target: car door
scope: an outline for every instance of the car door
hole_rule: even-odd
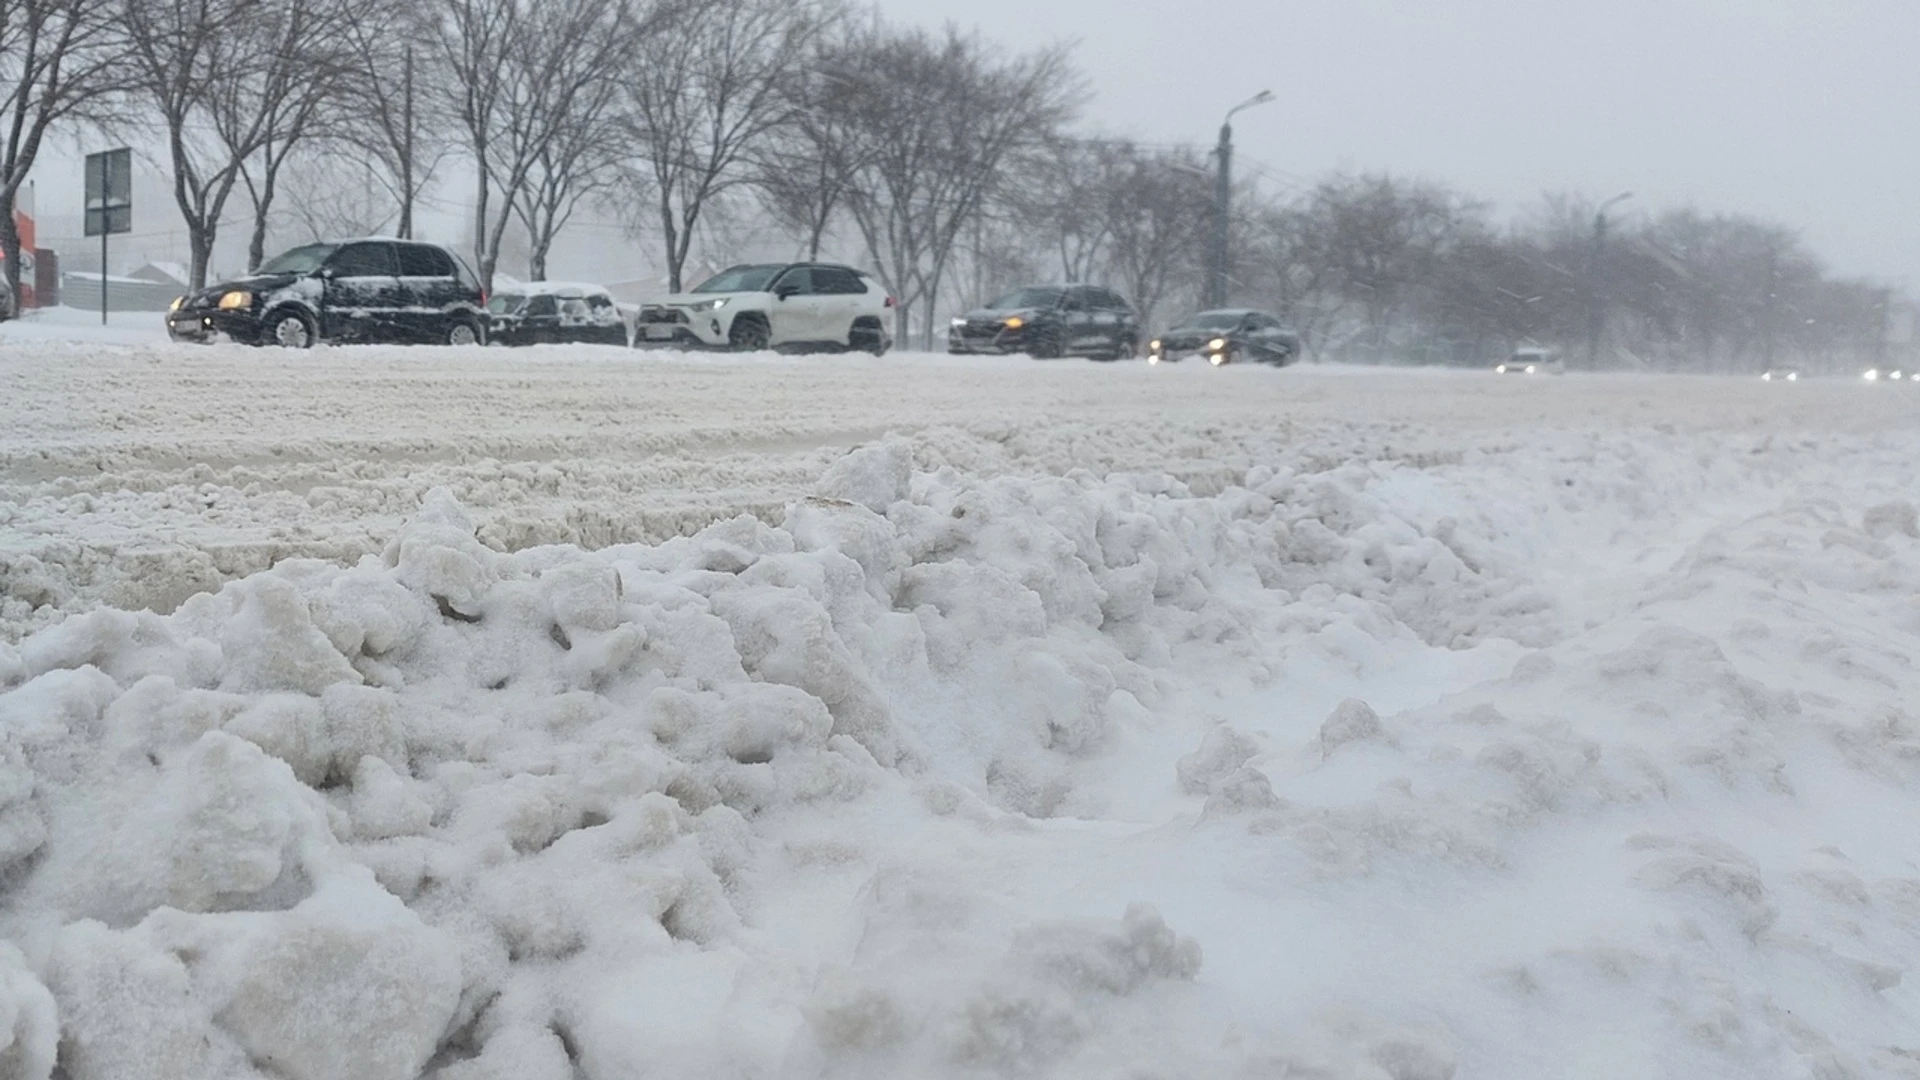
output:
[[[1095,318],[1088,289],[1070,287],[1063,296],[1060,309],[1063,330],[1062,341],[1067,351],[1079,351],[1087,348],[1096,341]]]
[[[1115,347],[1116,351],[1129,350],[1136,344],[1139,335],[1131,307],[1119,294],[1109,289],[1098,289],[1096,294],[1102,337]]]
[[[350,341],[394,340],[405,336],[404,331],[395,327],[399,296],[398,266],[391,242],[363,241],[345,244],[330,257],[323,268],[322,335],[328,339]]]
[[[443,249],[427,244],[395,243],[398,266],[399,309],[395,322],[409,338],[426,341],[445,340],[447,312],[461,296],[451,257]]]
[[[823,340],[822,324],[824,319],[820,309],[820,297],[815,287],[813,267],[797,266],[782,273],[770,287],[775,297],[769,308],[768,319],[772,345]]]
[[[561,340],[560,327],[561,320],[558,300],[553,294],[542,293],[529,296],[526,304],[522,310],[521,335],[524,342],[529,344],[550,343]]]
[[[854,320],[864,314],[866,287],[851,270],[838,267],[814,267],[813,280],[819,294],[822,339],[848,345]]]

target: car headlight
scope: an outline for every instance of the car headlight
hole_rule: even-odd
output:
[[[1161,350],[1163,345],[1162,341],[1158,339],[1155,339],[1149,342],[1149,349],[1153,352],[1157,352]]]
[[[1508,369],[1507,365],[1501,364],[1496,367],[1496,373],[1501,374],[1507,373]]]
[[[730,302],[731,298],[721,298],[715,300],[710,303],[710,309],[716,311],[722,309]]]
[[[950,325],[955,328],[960,328],[966,326],[967,320],[963,317],[953,317],[950,321]]]
[[[1877,369],[1870,369],[1862,376],[1868,381],[1877,381],[1880,374]]]
[[[1003,323],[1006,329],[1015,330],[1022,328],[1026,321],[1021,317],[1017,316],[1013,316],[1005,319]]]
[[[1209,349],[1216,352],[1224,350],[1229,343],[1223,338],[1214,338],[1209,343]]]
[[[236,290],[224,293],[218,303],[218,307],[223,310],[232,310],[250,307],[253,302],[253,294],[243,290]]]
[[[1536,371],[1536,366],[1529,364],[1524,369],[1525,373],[1530,374],[1534,374]]]
[[[178,311],[183,305],[185,301],[185,297],[181,296],[173,299],[169,306],[169,311]]]
[[[1798,372],[1791,372],[1786,375],[1787,381],[1797,381],[1798,376]]]

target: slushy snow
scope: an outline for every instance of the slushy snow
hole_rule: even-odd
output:
[[[42,425],[8,439],[0,536],[10,636],[0,643],[0,1076],[76,1080],[553,1080],[655,1077],[1523,1078],[1920,1076],[1920,693],[1919,427],[1911,404],[1846,388],[1632,377],[1490,382],[1463,375],[869,361],[637,360],[607,349],[419,360],[408,350],[321,350],[293,366],[248,350],[93,347],[108,375],[171,388],[224,363],[276,403],[330,378],[279,464],[231,399],[206,405],[224,418]],[[384,379],[456,385],[463,362],[506,397],[491,432],[460,431],[467,404],[433,405],[442,457],[340,418],[347,447],[325,443],[329,410]],[[644,387],[659,425],[604,457],[536,430],[553,396]],[[92,415],[98,378],[6,355],[0,369],[25,398]],[[732,392],[733,434],[692,415]],[[724,471],[741,484],[677,502]],[[768,419],[768,401],[821,406]]]

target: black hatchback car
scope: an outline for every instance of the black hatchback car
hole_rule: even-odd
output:
[[[1253,361],[1283,366],[1298,359],[1301,349],[1300,339],[1275,316],[1261,311],[1240,308],[1199,312],[1180,321],[1149,343],[1149,363],[1174,362],[1188,356],[1205,356],[1214,367],[1235,362]]]
[[[205,341],[218,334],[240,342],[304,348],[318,341],[474,344],[485,342],[487,324],[485,295],[478,278],[455,253],[434,244],[371,238],[334,243],[317,243],[294,248],[261,265],[255,273],[176,300],[167,317],[169,333],[176,340]]]
[[[952,319],[949,335],[949,353],[1025,354],[1041,359],[1078,355],[1100,360],[1115,360],[1136,354],[1141,335],[1137,318],[1129,303],[1112,289],[1087,285],[1029,286],[1006,294],[982,308]]]

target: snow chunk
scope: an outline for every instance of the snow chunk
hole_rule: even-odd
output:
[[[284,691],[317,694],[338,682],[360,683],[361,676],[314,622],[306,602],[294,584],[267,574],[228,587],[238,600],[236,614],[222,628],[220,642],[226,662],[221,689],[236,693]]]
[[[1870,536],[1879,539],[1886,539],[1897,535],[1920,539],[1920,513],[1912,503],[1904,501],[1894,501],[1877,505],[1866,511],[1863,517],[1862,530]]]
[[[1117,923],[1110,920],[1075,920],[1040,924],[1017,933],[1013,946],[1014,958],[1043,978],[1074,993],[1102,993],[1117,996],[1130,995],[1149,982],[1162,980],[1191,981],[1198,975],[1203,959],[1198,941],[1175,934],[1152,905],[1135,902]]]
[[[292,1080],[414,1080],[432,1054],[457,1006],[462,988],[460,964],[451,942],[363,876],[338,879],[299,907],[278,915],[231,917],[237,928],[218,918],[206,918],[182,930],[186,940],[207,950],[210,970],[202,980],[225,999],[217,1019],[256,1060],[267,1061]]]
[[[1386,742],[1390,741],[1377,714],[1366,702],[1356,699],[1347,699],[1335,708],[1320,728],[1319,743],[1323,757],[1330,757],[1339,747],[1356,742]]]
[[[54,1065],[59,1038],[55,1001],[52,994],[30,971],[21,952],[11,943],[0,941],[0,1075],[15,1080],[47,1080]]]
[[[855,449],[829,467],[815,487],[819,495],[858,504],[883,515],[889,506],[908,497],[914,466],[912,444],[900,439],[891,439],[884,442]]]
[[[1259,751],[1259,747],[1249,736],[1226,724],[1221,724],[1210,731],[1196,751],[1180,758],[1176,766],[1176,773],[1181,791],[1191,795],[1207,795],[1212,793],[1217,785],[1249,762]]]

